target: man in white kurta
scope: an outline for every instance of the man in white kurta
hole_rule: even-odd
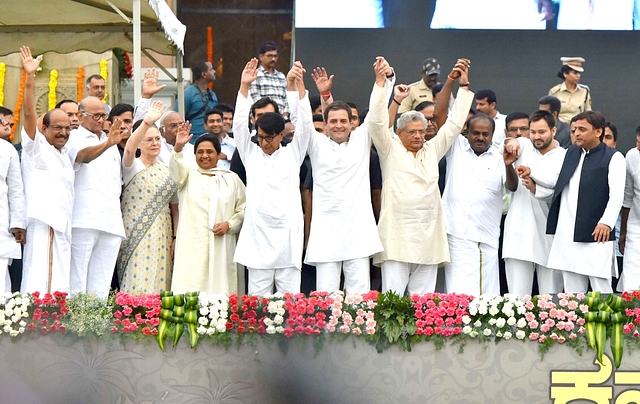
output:
[[[443,197],[443,205],[451,258],[451,262],[445,266],[445,279],[447,292],[479,296],[483,294],[500,295],[498,264],[498,250],[502,209],[503,186],[506,174],[502,154],[492,141],[494,127],[492,118],[482,114],[472,116],[468,123],[468,139],[460,135],[446,154],[447,160],[446,185]]]
[[[631,291],[640,290],[640,133],[636,133],[637,146],[629,150],[626,155],[626,179],[622,215],[620,239],[620,249],[624,256],[624,268],[618,286],[618,291]]]
[[[23,47],[20,52],[26,76],[24,98],[24,116],[22,134],[22,170],[26,200],[27,235],[23,256],[23,268],[21,293],[69,291],[72,215],[74,192],[74,173],[73,166],[69,159],[66,146],[71,126],[67,113],[59,109],[50,110],[43,119],[42,128],[36,128],[37,123],[34,74],[42,58],[33,59],[29,48]]]
[[[296,87],[299,93],[298,112],[300,128],[290,145],[280,148],[280,142],[284,134],[284,120],[274,113],[266,113],[257,120],[259,146],[252,142],[247,124],[252,101],[248,97],[249,84],[254,81],[257,73],[257,60],[253,59],[246,65],[242,75],[240,90],[237,98],[233,126],[237,149],[247,172],[246,206],[244,223],[239,236],[234,261],[246,266],[249,271],[248,294],[263,295],[271,292],[274,285],[278,291],[297,293],[300,288],[302,252],[303,248],[303,216],[300,197],[299,170],[308,147],[310,133],[307,129],[312,123],[308,98],[302,79],[302,67],[298,61],[288,74],[288,83],[291,89]],[[268,122],[281,122],[282,130],[278,133],[268,133],[260,126]]]
[[[351,108],[342,101],[330,104],[325,110],[326,122],[326,134],[317,132],[310,126],[311,135],[308,152],[313,170],[313,210],[306,254],[305,263],[316,267],[317,290],[332,292],[339,289],[341,272],[344,272],[345,282],[344,286],[347,293],[364,293],[370,290],[370,272],[369,257],[383,250],[377,230],[371,203],[370,176],[369,170],[371,147],[371,138],[368,133],[366,125],[362,125],[351,131]],[[385,82],[386,91],[379,91],[374,87],[372,97],[388,97],[393,88],[393,80],[388,78]],[[298,93],[288,91],[289,107],[297,106]],[[298,129],[297,116],[292,112],[292,120]]]
[[[406,292],[423,294],[434,291],[438,266],[450,260],[438,182],[439,175],[438,164],[462,129],[473,100],[473,94],[465,87],[461,87],[453,107],[452,114],[433,139],[425,143],[420,139],[415,153],[407,149],[399,137],[392,137],[389,132],[387,103],[384,97],[384,77],[377,78],[366,123],[379,155],[383,179],[382,204],[378,229],[384,250],[374,256],[374,264],[381,265],[383,293],[390,290],[402,295]],[[406,123],[419,125],[416,137],[427,128],[422,114],[417,112],[419,121]],[[468,84],[466,74],[468,62],[460,62],[455,66],[464,73],[461,84]],[[452,87],[455,81],[449,78],[444,86]],[[455,67],[451,74],[456,77],[461,74]]]
[[[555,188],[547,225],[547,234],[555,234],[547,266],[563,270],[564,290],[568,293],[586,292],[590,281],[592,290],[611,294],[612,259],[615,259],[613,252],[613,240],[611,232],[614,227],[623,201],[625,181],[625,163],[624,156],[603,144],[599,139],[604,130],[604,117],[599,113],[587,110],[572,119],[572,132],[576,143],[568,148]],[[603,202],[599,209],[593,207]],[[531,175],[535,176],[535,171],[531,170]]]
[[[107,298],[121,242],[125,235],[120,205],[120,198],[122,182],[121,171],[121,159],[117,147],[113,147],[121,141],[122,135],[118,130],[110,130],[108,138],[101,130],[104,114],[104,106],[94,97],[89,97],[81,101],[79,108],[82,115],[81,126],[69,136],[68,153],[76,171],[75,180],[75,196],[73,209],[70,287],[72,293],[93,293],[102,298]],[[114,120],[114,127],[119,127]]]
[[[8,268],[13,259],[21,259],[21,252],[20,243],[24,243],[26,223],[25,213],[25,201],[19,155],[14,146],[9,142],[0,139],[0,186],[0,293],[11,292],[11,283]]]
[[[553,191],[543,187],[536,187],[534,192],[518,180],[514,167],[525,166],[538,168],[543,167],[553,172],[556,178],[559,174],[566,151],[554,141],[555,127],[553,115],[546,111],[539,111],[530,116],[530,138],[508,138],[505,144],[505,149],[508,143],[517,143],[518,154],[513,155],[518,157],[512,165],[505,160],[507,172],[507,187],[509,187],[509,172],[514,177],[517,188],[512,193],[511,204],[505,220],[502,253],[504,260],[509,293],[523,297],[532,293],[534,271],[536,271],[540,295],[562,292],[562,274],[558,271],[546,267],[553,237],[546,234],[546,225],[549,208],[547,200],[552,196]]]

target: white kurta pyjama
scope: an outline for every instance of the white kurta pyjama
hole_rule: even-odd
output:
[[[5,259],[0,265],[0,293],[11,291],[11,285],[8,270],[8,266],[12,259],[21,257],[21,251],[20,244],[16,243],[15,238],[11,232],[12,228],[26,229],[26,208],[22,177],[19,156],[14,146],[9,142],[4,140],[0,140],[0,257]]]
[[[307,94],[299,103],[298,114],[300,125],[292,142],[286,147],[281,147],[270,155],[265,154],[259,146],[251,141],[247,123],[252,101],[239,93],[237,99],[233,127],[238,152],[246,169],[247,179],[245,220],[238,239],[234,261],[253,269],[271,269],[294,267],[301,270],[304,228],[300,192],[299,170],[307,151],[310,133],[307,128],[311,123],[310,107]]]
[[[624,266],[618,287],[618,291],[629,290],[640,290],[640,150],[633,148],[626,153],[626,181],[624,195],[623,207],[630,209],[627,223],[626,242],[624,253]]]
[[[557,226],[549,256],[548,267],[560,269],[583,275],[600,278],[610,278],[612,274],[612,262],[614,254],[613,240],[602,243],[573,242],[582,165],[586,154],[583,149],[579,163],[573,175],[562,192]],[[610,161],[608,174],[609,192],[609,200],[602,216],[599,221],[613,229],[623,202],[625,182],[625,159],[621,153],[615,153]]]
[[[449,262],[450,257],[445,229],[444,217],[438,185],[439,174],[438,163],[458,136],[465,121],[473,99],[473,93],[466,90],[460,90],[454,104],[452,114],[433,139],[425,143],[415,155],[406,149],[399,138],[390,136],[388,128],[388,117],[386,102],[380,95],[385,89],[376,86],[372,95],[371,108],[367,117],[368,129],[379,155],[383,179],[382,203],[378,229],[384,250],[373,257],[375,265],[388,260],[414,264],[437,265]]]
[[[27,238],[24,251],[21,293],[65,291],[69,290],[71,250],[72,213],[74,200],[74,169],[67,153],[68,149],[65,145],[60,152],[47,141],[44,135],[36,130],[34,141],[22,130],[22,170],[26,200],[27,230]],[[52,241],[53,255],[51,284],[48,277],[50,241]],[[53,240],[50,240],[50,229],[53,229]]]

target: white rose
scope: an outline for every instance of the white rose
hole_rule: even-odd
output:
[[[463,316],[462,320],[463,324],[467,325],[468,324],[472,321],[471,320],[470,316],[464,315],[466,316]]]
[[[11,337],[14,337],[18,335],[19,334],[18,331],[14,330],[11,330],[9,333]]]
[[[283,323],[284,319],[281,315],[276,315],[273,320],[276,325],[281,324]]]
[[[506,323],[510,326],[512,326],[516,324],[516,320],[515,317],[509,317]]]
[[[484,335],[486,336],[490,336],[492,333],[491,329],[487,328],[485,328],[483,332]]]
[[[215,333],[215,329],[213,328],[207,328],[207,332],[206,330],[207,335],[213,335]]]
[[[516,332],[516,338],[521,340],[525,338],[525,332],[522,330],[520,330]]]
[[[508,331],[507,330],[504,334],[504,338],[505,340],[509,340],[512,336],[512,333]]]
[[[474,323],[474,327],[478,328],[482,326],[482,322],[480,320],[476,320]]]
[[[521,315],[525,314],[527,310],[526,307],[522,306],[521,306],[517,308],[517,313]]]
[[[472,332],[472,328],[469,326],[464,326],[462,332],[465,334],[470,334]]]
[[[490,318],[488,322],[488,324],[492,326],[496,324],[497,320],[494,318]]]
[[[506,322],[504,318],[499,318],[496,322],[496,326],[499,328],[503,328],[505,326]]]
[[[284,295],[282,292],[276,292],[273,296],[274,298],[281,299],[285,296]]]
[[[226,332],[226,325],[224,324],[218,324],[215,329],[218,333],[222,333]]]
[[[525,318],[523,317],[521,317],[517,322],[517,327],[520,328],[524,328],[527,323]]]
[[[197,333],[200,334],[206,334],[207,329],[203,326],[199,326],[197,329]]]
[[[474,338],[478,336],[478,332],[474,331],[473,330],[470,334],[471,337]]]
[[[23,320],[22,319],[19,323],[20,327],[26,327],[27,323]]]
[[[474,305],[470,305],[469,308],[469,314],[472,315],[476,315],[477,313],[477,307]]]
[[[206,316],[208,313],[209,315],[209,308],[207,307],[201,307],[199,311],[201,315]]]
[[[9,325],[5,325],[3,329],[5,333],[9,333],[12,330],[10,326]]]
[[[284,327],[280,326],[279,326],[275,328],[275,331],[278,333],[282,334],[284,331]]]
[[[276,332],[276,328],[272,325],[271,325],[266,328],[266,332],[269,334],[275,334]]]
[[[487,307],[484,305],[483,305],[478,308],[478,313],[482,315],[488,314],[487,313]]]
[[[495,306],[491,306],[491,308],[489,310],[489,314],[493,316],[497,315],[499,312],[498,308]]]
[[[503,336],[502,332],[501,331],[497,331],[496,333],[496,337],[498,337],[498,338]]]
[[[24,333],[25,329],[24,327],[20,327],[18,330],[19,333]]]
[[[198,319],[198,323],[204,326],[208,325],[209,322],[207,318],[205,317],[199,317]]]
[[[273,324],[273,320],[269,318],[265,318],[264,323],[267,326],[272,326]]]

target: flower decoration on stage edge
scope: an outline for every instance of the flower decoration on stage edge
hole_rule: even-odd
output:
[[[84,66],[80,66],[79,68],[78,66],[77,79],[77,102],[79,103],[83,98],[84,82],[85,74],[84,70]]]
[[[56,92],[58,84],[58,71],[54,69],[55,70],[51,70],[50,75],[48,87],[49,87],[48,100],[48,111],[54,109],[57,102],[57,97]]]
[[[26,73],[23,69],[21,78],[20,87],[16,103],[16,107],[14,109],[14,125],[12,129],[10,139],[12,143],[15,138],[15,132],[19,125],[20,118],[20,114],[23,102],[24,96],[24,90],[26,82]]]
[[[4,106],[4,90],[6,71],[6,64],[4,63],[0,63],[0,106]]]
[[[12,337],[15,337],[25,332],[29,318],[29,311],[30,302],[29,297],[22,298],[18,292],[11,294],[0,295],[0,334],[8,334]]]
[[[113,52],[118,62],[118,66],[119,80],[121,85],[124,85],[133,78],[133,68],[128,52],[120,48],[114,48]]]
[[[105,83],[105,88],[107,88],[108,88],[107,83],[108,83],[107,78],[108,80],[108,62],[104,59],[103,58],[100,62],[100,76],[104,79]],[[105,93],[103,98],[102,101],[106,103],[108,99],[108,93],[106,89],[105,89]]]

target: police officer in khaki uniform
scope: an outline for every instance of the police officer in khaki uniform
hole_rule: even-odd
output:
[[[398,110],[398,115],[411,110],[414,110],[416,106],[422,102],[427,101],[433,102],[432,88],[438,83],[438,77],[440,73],[440,64],[435,58],[426,58],[422,64],[422,78],[420,81],[410,84],[410,91],[408,96],[401,103]]]
[[[579,83],[585,59],[580,57],[561,57],[563,65],[557,76],[565,81],[557,85],[550,89],[549,94],[558,98],[562,104],[561,110],[559,116],[559,120],[568,124],[572,117],[582,112],[591,110],[591,96],[589,87]]]

